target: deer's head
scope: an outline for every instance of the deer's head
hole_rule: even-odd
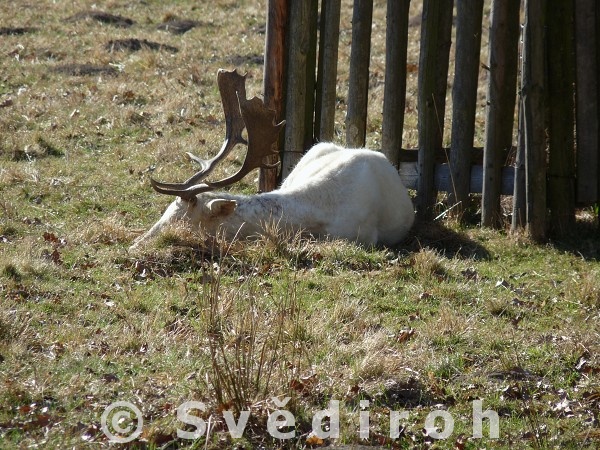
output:
[[[200,165],[200,170],[183,183],[168,183],[150,179],[151,185],[159,193],[180,197],[170,205],[161,218],[148,232],[136,239],[133,247],[158,233],[166,224],[175,220],[186,219],[195,224],[199,224],[203,220],[207,221],[216,220],[219,214],[225,216],[235,209],[235,202],[216,198],[209,194],[198,195],[234,184],[256,168],[273,168],[279,164],[269,164],[265,161],[266,157],[278,154],[274,145],[285,122],[275,123],[275,111],[267,109],[263,101],[256,97],[247,100],[245,88],[246,75],[241,75],[234,71],[218,70],[217,80],[223,107],[226,125],[226,135],[222,147],[212,159],[205,160],[187,152],[188,157]],[[247,152],[242,166],[237,173],[227,178],[216,181],[206,181],[206,179],[215,168],[233,149],[238,144],[247,145]],[[242,134],[246,128],[247,140]]]

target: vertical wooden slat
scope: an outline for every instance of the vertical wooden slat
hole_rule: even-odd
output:
[[[525,140],[524,121],[522,107],[522,101],[519,101],[519,124],[514,176],[513,199],[513,204],[511,230],[514,233],[525,228],[526,224],[526,185],[525,162]]]
[[[310,4],[308,23],[304,25],[309,28],[309,34],[310,38],[307,58],[305,70],[306,72],[306,91],[304,111],[305,111],[305,129],[303,146],[303,150],[309,149],[314,143],[315,136],[314,132],[315,128],[314,124],[315,110],[316,80],[317,50],[318,9],[319,0],[304,0]]]
[[[387,4],[386,37],[386,59],[382,132],[382,149],[387,158],[397,167],[399,166],[399,156],[402,146],[402,138],[404,119],[404,112],[406,100],[406,90],[408,31],[408,24],[410,0],[388,0]]]
[[[600,42],[599,30],[596,25],[600,14],[597,0],[578,0],[575,4],[576,36],[576,107],[577,133],[577,200],[582,203],[592,204],[600,200],[599,190],[600,174],[600,129],[599,120],[600,108],[599,103],[600,90],[598,74],[600,70],[600,63],[598,54]]]
[[[459,218],[467,206],[470,187],[471,154],[474,140],[478,79],[480,62],[478,56],[480,55],[483,8],[484,0],[471,0],[467,1],[458,1],[457,7],[455,75],[452,94],[453,102],[450,165],[452,177],[452,187],[449,198],[449,203],[456,206],[455,211]]]
[[[545,15],[544,0],[525,0],[525,15],[522,92],[525,136],[527,211],[527,228],[532,239],[536,241],[544,241],[546,237],[546,212],[547,208],[546,185],[546,153],[545,110],[544,98],[545,90],[544,37]]]
[[[284,96],[285,58],[286,54],[285,45],[286,26],[288,11],[288,1],[269,0],[267,7],[267,18],[265,44],[265,55],[263,81],[264,102],[268,108],[276,111],[276,121],[279,122],[284,117]],[[275,189],[277,182],[277,169],[260,169],[259,178],[259,191],[266,192]],[[267,163],[275,163],[277,159],[274,155]],[[280,143],[278,141],[275,145],[279,147]]]
[[[502,158],[503,150],[511,147],[516,97],[516,82],[517,78],[520,0],[493,0],[492,5],[489,50],[489,75],[487,91],[486,128],[484,151],[484,179],[482,201],[482,226],[501,226],[500,196],[501,186],[501,171],[504,164]]]
[[[309,25],[311,20],[312,1],[294,1],[290,3],[288,33],[288,52],[286,94],[286,121],[282,167],[282,177],[285,178],[293,169],[304,153],[304,146],[307,126],[309,125],[312,131],[312,123],[306,124],[307,113],[306,108],[308,95],[313,95],[306,90],[309,85],[308,79],[307,68],[311,42],[311,29]]]
[[[546,13],[547,23],[545,34],[547,53],[547,79],[549,159],[548,180],[548,196],[550,211],[550,231],[556,235],[561,235],[571,229],[575,220],[575,167],[574,144],[574,70],[574,3],[570,1],[549,2]]]
[[[597,108],[597,120],[598,118],[597,133],[598,145],[595,147],[598,151],[597,155],[598,159],[598,172],[596,176],[597,184],[597,191],[598,193],[596,203],[600,202],[600,86],[597,84],[596,94]],[[596,3],[596,15],[595,13],[596,23],[595,33],[596,35],[596,73],[600,73],[600,9]],[[597,225],[598,223],[597,231],[600,231],[600,207],[597,210]],[[596,78],[596,83],[600,81]]]
[[[337,76],[340,18],[341,0],[323,0],[321,6],[319,54],[317,77],[317,85],[315,115],[315,137],[322,142],[328,142],[333,141],[334,135]]]
[[[417,165],[419,174],[417,199],[416,197],[417,214],[420,220],[428,220],[432,218],[436,195],[434,175],[434,164],[435,152],[442,147],[443,130],[445,107],[445,97],[449,60],[449,53],[451,42],[451,32],[453,5],[453,1],[424,0],[423,8],[418,87],[418,114],[419,148]]]
[[[360,147],[365,146],[367,114],[370,52],[373,0],[354,0],[352,24],[352,43],[350,61],[349,89],[346,122],[346,144],[350,147]]]

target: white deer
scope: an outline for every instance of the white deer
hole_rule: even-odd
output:
[[[320,143],[311,148],[301,159],[279,188],[270,192],[247,196],[213,191],[218,188],[237,182],[253,169],[267,166],[263,161],[265,157],[274,154],[273,146],[284,123],[274,124],[274,112],[267,109],[257,97],[247,101],[245,91],[245,75],[219,70],[217,78],[226,119],[226,139],[219,153],[208,162],[188,153],[189,157],[201,165],[202,169],[184,183],[164,183],[151,180],[152,187],[158,192],[178,196],[152,228],[136,239],[131,250],[158,234],[171,222],[183,220],[193,227],[214,236],[220,233],[230,239],[234,237],[245,238],[259,235],[265,231],[265,225],[274,222],[283,230],[308,233],[317,238],[340,238],[366,245],[395,245],[405,238],[414,221],[414,211],[411,199],[397,171],[382,153],[365,149],[346,149],[331,143]],[[217,182],[202,182],[214,168],[238,143],[247,143],[248,149],[242,168],[233,176]],[[247,133],[247,142],[241,135],[245,126]]]

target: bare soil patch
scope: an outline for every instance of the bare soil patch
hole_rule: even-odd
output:
[[[33,27],[0,27],[0,36],[17,35],[21,35],[37,31],[37,28]]]
[[[121,51],[138,51],[144,49],[159,51],[165,50],[175,54],[180,50],[173,46],[168,45],[146,40],[146,39],[129,38],[125,39],[110,40],[105,47],[108,52]]]
[[[72,22],[84,20],[94,20],[98,22],[124,28],[129,27],[135,23],[132,19],[121,16],[99,11],[83,11],[67,18],[66,21],[68,22]]]
[[[241,55],[240,54],[229,56],[225,58],[225,62],[230,65],[236,67],[248,65],[262,65],[264,61],[264,55],[256,53],[255,54]]]
[[[111,76],[115,76],[119,73],[118,70],[111,66],[106,65],[84,64],[65,64],[52,67],[52,71],[56,73],[73,76],[107,75]]]
[[[177,19],[170,19],[158,25],[157,29],[169,32],[173,34],[183,34],[192,29],[201,26],[207,25],[198,21],[193,20]]]

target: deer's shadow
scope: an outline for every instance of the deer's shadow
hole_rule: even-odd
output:
[[[402,251],[411,252],[417,252],[424,248],[428,248],[434,250],[447,257],[457,257],[466,259],[483,260],[487,260],[491,258],[491,253],[480,243],[470,238],[464,233],[457,232],[449,228],[438,222],[417,222],[413,227],[411,233],[397,249]]]

